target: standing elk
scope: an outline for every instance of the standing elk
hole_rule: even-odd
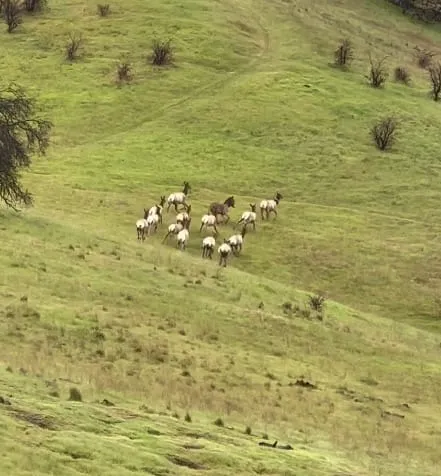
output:
[[[172,205],[173,205],[175,209],[176,213],[178,213],[178,205],[182,205],[186,211],[188,209],[188,205],[186,203],[186,199],[189,194],[191,190],[191,186],[190,186],[189,182],[185,181],[184,183],[184,187],[182,192],[177,192],[170,194],[168,198],[167,199],[167,205],[168,203],[167,211],[167,213]]]
[[[267,200],[265,199],[261,201],[260,206],[261,215],[261,219],[264,220],[264,213],[266,214],[266,218],[268,221],[269,217],[269,213],[274,213],[276,217],[277,215],[277,211],[276,209],[280,201],[283,197],[278,191],[273,199]]]

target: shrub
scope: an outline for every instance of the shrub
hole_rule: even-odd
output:
[[[22,6],[19,0],[3,0],[2,5],[2,13],[4,20],[7,25],[7,29],[8,33],[12,33],[22,22]]]
[[[320,313],[323,311],[325,303],[326,298],[322,295],[320,294],[316,294],[318,295],[310,295],[308,299],[309,305],[311,309],[315,311]]]
[[[349,39],[344,39],[334,53],[335,63],[338,66],[342,67],[349,66],[353,59],[353,46]]]
[[[82,397],[81,393],[77,388],[73,387],[69,389],[69,401],[75,401],[80,402],[82,401]]]
[[[155,39],[152,46],[152,52],[151,61],[153,65],[160,66],[164,66],[173,62],[173,49],[171,44],[171,40],[162,41]]]
[[[98,4],[97,7],[97,9],[99,16],[104,17],[108,16],[110,13],[110,5],[108,4]]]
[[[400,82],[406,85],[410,85],[410,74],[407,68],[399,66],[395,68],[394,73],[394,78],[396,82]]]
[[[24,0],[23,5],[25,10],[30,13],[34,13],[40,11],[42,11],[47,5],[47,0]]]
[[[130,82],[132,78],[131,66],[130,63],[126,62],[122,62],[118,64],[117,69],[117,82],[119,83],[126,82]]]
[[[371,134],[374,141],[378,149],[383,151],[391,147],[395,140],[395,136],[397,127],[397,121],[392,117],[388,117],[381,120],[377,123],[371,128]]]
[[[245,434],[247,435],[251,435],[252,434],[252,430],[250,426],[247,426],[245,430]]]
[[[83,43],[82,37],[81,34],[77,35],[78,34],[72,34],[72,32],[69,36],[69,40],[66,46],[66,57],[69,61],[73,61],[79,58],[79,51]]]
[[[370,71],[367,77],[372,87],[379,88],[383,86],[386,81],[388,74],[386,69],[384,63],[388,56],[386,56],[379,60],[373,60],[370,54],[369,55],[370,67]]]
[[[184,420],[189,423],[193,422],[192,421],[191,415],[190,415],[188,411],[187,411],[185,415]]]
[[[431,83],[432,88],[431,90],[431,94],[434,100],[434,101],[438,101],[440,99],[441,87],[441,63],[437,61],[437,63],[429,67],[429,75]]]
[[[223,419],[219,417],[220,418],[217,418],[214,422],[215,425],[219,427],[224,427],[224,423]]]
[[[436,55],[435,53],[429,50],[416,46],[415,49],[415,54],[418,66],[421,68],[425,69],[429,68],[432,64],[433,59]]]

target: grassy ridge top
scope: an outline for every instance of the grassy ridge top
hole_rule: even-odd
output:
[[[1,469],[7,473],[111,474],[110,462],[119,474],[184,474],[191,471],[173,463],[166,456],[184,457],[204,466],[206,474],[328,474],[436,474],[440,372],[439,336],[428,331],[439,331],[439,259],[438,106],[427,97],[427,76],[413,64],[414,45],[437,50],[438,29],[418,26],[384,2],[342,1],[332,6],[320,0],[311,7],[306,1],[174,2],[114,1],[108,18],[98,18],[94,2],[52,1],[46,13],[28,18],[14,34],[1,33],[1,78],[25,85],[55,124],[53,145],[46,160],[37,161],[25,181],[36,197],[35,207],[18,215],[1,211],[0,233],[3,249],[0,259],[2,363],[0,392],[12,405],[0,405]],[[243,254],[225,270],[201,260],[198,221],[210,202],[235,194],[238,207],[231,213],[236,220],[252,201],[272,196],[278,189],[285,195],[275,223],[258,223],[257,232],[247,235]],[[193,225],[188,252],[183,254],[160,242],[166,227],[142,245],[136,243],[134,221],[163,194],[179,190],[184,179],[192,182]],[[414,79],[411,88],[389,82],[384,90],[369,89],[364,78],[368,51],[392,55],[388,65],[407,65]],[[375,151],[367,134],[373,120],[391,111],[403,119],[396,148],[386,155]],[[174,39],[176,67],[153,70],[146,61],[154,37]],[[356,58],[352,70],[344,74],[329,66],[333,49],[343,35],[355,42]],[[71,65],[63,60],[63,48],[70,31],[82,31],[85,42],[82,59]],[[323,322],[305,307],[305,291],[325,290],[330,297]],[[134,68],[134,82],[119,88],[114,83],[116,63],[125,56]],[[294,446],[294,452],[262,452],[256,442],[263,433]],[[42,429],[18,416],[31,413],[43,414],[55,421],[53,430]],[[71,385],[81,389],[84,403],[65,403]],[[181,446],[203,436],[203,448],[184,451]],[[295,385],[302,376],[318,386],[311,390]],[[105,410],[96,402],[105,397],[118,405]],[[234,430],[220,429],[212,424],[220,416]],[[36,438],[33,459],[21,458]],[[162,434],[146,435],[146,422]],[[221,237],[231,234],[231,226],[222,227]],[[252,437],[243,435],[246,424],[252,428]],[[181,422],[186,410],[194,422]],[[174,221],[170,212],[163,222]]]

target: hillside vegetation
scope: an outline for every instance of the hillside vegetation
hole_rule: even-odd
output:
[[[415,46],[438,53],[441,34],[438,27],[417,24],[388,2],[344,0],[338,2],[295,0],[113,1],[108,16],[98,16],[95,2],[49,0],[47,10],[26,17],[14,32],[0,31],[1,85],[14,81],[26,88],[55,126],[47,158],[37,160],[23,181],[35,195],[35,206],[18,213],[0,210],[0,299],[0,473],[24,475],[250,474],[281,475],[434,475],[439,473],[441,360],[440,229],[439,104],[431,99],[428,75],[415,61]],[[273,197],[277,190],[284,194],[276,221],[261,222],[246,236],[243,252],[224,269],[200,257],[199,219],[210,203],[234,194],[233,222],[254,202]],[[180,190],[185,179],[191,183],[192,223],[189,247],[184,253],[161,241],[175,213],[166,213],[158,234],[141,243],[136,241],[135,221],[162,196]],[[399,119],[397,140],[390,152],[376,150],[369,133],[373,122],[391,114]],[[174,65],[153,68],[149,59],[153,39],[173,39]],[[376,59],[388,54],[389,79],[381,90],[368,86],[369,51]],[[332,66],[333,52],[345,36],[354,43],[355,60],[346,72]],[[64,59],[69,34],[81,34],[84,41],[77,61]],[[128,84],[115,84],[118,62],[128,61],[134,77]],[[410,87],[392,81],[395,66],[406,66],[412,78]],[[308,295],[320,292],[328,296],[324,311],[310,309]],[[289,451],[258,446],[263,437],[294,447]],[[233,233],[232,224],[221,225],[221,239]],[[68,400],[78,389],[82,401]]]

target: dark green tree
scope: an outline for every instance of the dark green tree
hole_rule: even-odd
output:
[[[23,188],[20,179],[22,170],[29,168],[32,162],[31,157],[36,154],[44,155],[49,143],[49,137],[52,126],[51,122],[40,118],[37,114],[35,100],[29,97],[20,86],[10,85],[7,88],[0,90],[0,201],[4,202],[7,206],[16,210],[19,204],[32,205],[32,195],[28,190]]]

